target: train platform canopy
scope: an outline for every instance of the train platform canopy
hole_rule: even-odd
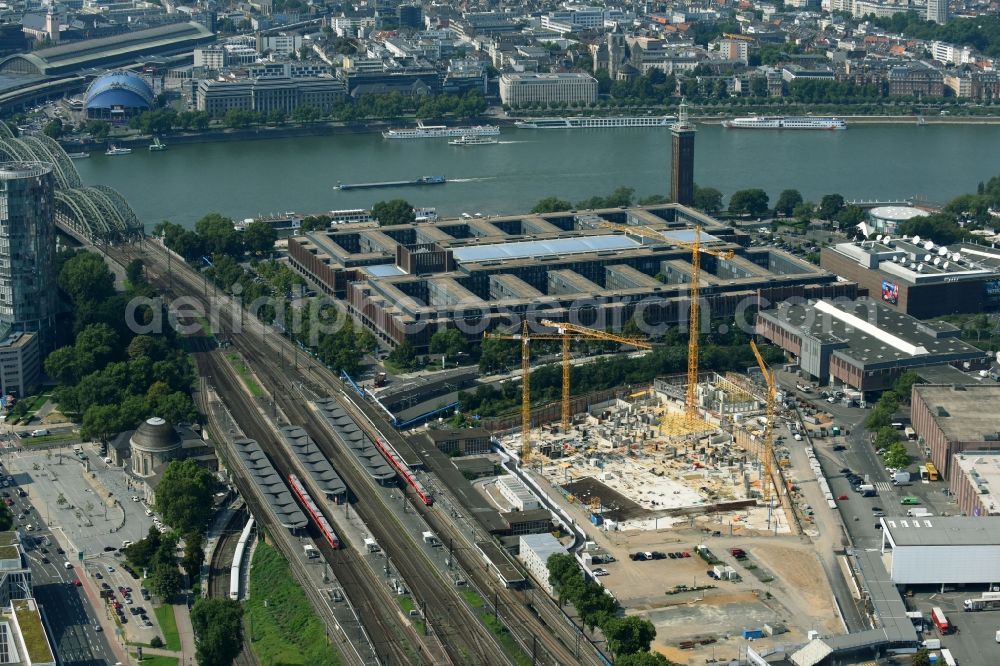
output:
[[[234,444],[243,465],[253,482],[258,487],[282,526],[288,529],[300,529],[306,526],[308,522],[281,476],[277,473],[256,441],[251,439],[242,438],[235,440]]]
[[[72,42],[31,52],[11,55],[0,61],[0,72],[5,74],[52,75],[74,72],[103,65],[127,62],[138,58],[192,47],[199,43],[213,40],[214,34],[203,25],[195,22],[179,22],[102,38]]]
[[[351,417],[346,413],[341,405],[333,398],[318,400],[312,403],[314,407],[333,433],[343,444],[359,461],[365,469],[368,475],[381,484],[385,484],[395,479],[396,473],[372,442],[360,429]]]
[[[322,490],[328,499],[334,499],[346,496],[347,487],[315,443],[305,430],[298,426],[290,425],[279,429],[280,434],[297,458],[301,466],[308,471],[310,475]]]

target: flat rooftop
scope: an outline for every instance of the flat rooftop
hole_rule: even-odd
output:
[[[37,664],[54,663],[55,661],[37,606],[34,599],[18,599],[11,602],[14,616],[17,624],[20,629],[30,663]]]
[[[894,547],[905,546],[1000,546],[1000,521],[979,517],[935,517],[915,518],[893,517],[880,519],[884,532]]]
[[[960,386],[920,384],[914,386],[915,393],[928,408],[933,419],[948,441],[972,442],[985,441],[987,435],[996,436],[1000,430],[1000,384],[992,383],[983,383]]]
[[[988,512],[990,516],[1000,515],[1000,451],[973,451],[967,450],[955,455],[951,475],[958,473],[962,475],[979,490],[979,499]]]
[[[931,283],[945,281],[980,280],[1000,271],[1000,249],[968,243],[953,244],[948,246],[935,244],[931,241],[918,237],[894,237],[886,235],[869,240],[836,244],[826,250],[847,257],[866,267],[875,269],[911,284]]]
[[[458,262],[478,262],[509,259],[519,259],[531,257],[558,256],[595,252],[624,250],[639,247],[640,243],[626,236],[620,235],[604,235],[575,238],[563,238],[540,241],[529,241],[501,243],[471,247],[456,248],[452,254]]]
[[[811,301],[805,305],[780,303],[777,309],[759,312],[758,316],[786,330],[838,347],[834,354],[866,364],[884,364],[918,358],[929,360],[939,356],[943,361],[983,357],[985,353],[957,338],[958,329],[944,322],[925,323],[907,315],[884,307],[872,299],[858,299],[853,301]]]

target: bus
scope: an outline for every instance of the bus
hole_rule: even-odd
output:
[[[928,480],[931,481],[938,481],[939,477],[938,472],[935,467],[933,463],[927,462],[925,466],[927,472]]]
[[[941,648],[941,656],[946,665],[947,666],[957,666],[957,662],[952,654],[949,649],[945,648]]]
[[[945,615],[940,607],[933,607],[931,614],[931,618],[933,623],[942,634],[946,634],[950,633],[950,625]]]
[[[921,503],[919,498],[914,496],[904,496],[901,501],[901,505],[918,505]]]

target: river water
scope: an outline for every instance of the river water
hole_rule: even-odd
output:
[[[292,211],[304,213],[347,208],[367,208],[376,201],[402,196],[416,206],[435,206],[441,215],[454,216],[464,212],[488,215],[524,213],[540,199],[552,195],[575,202],[591,196],[608,194],[620,184],[635,188],[638,197],[669,191],[670,133],[663,128],[503,130],[499,145],[450,146],[446,139],[386,140],[379,133],[180,145],[161,152],[136,151],[130,155],[109,157],[101,153],[76,163],[85,185],[108,184],[124,194],[148,228],[164,218],[188,226],[207,212],[218,212],[236,219]],[[1000,174],[1000,126],[996,125],[855,125],[845,132],[728,130],[716,125],[700,125],[696,141],[696,183],[729,193],[754,186],[767,190],[773,203],[782,189],[794,188],[814,202],[826,193],[840,193],[849,199],[901,199],[916,196],[931,202],[943,202],[956,195],[974,191],[978,182]],[[348,183],[411,179],[426,175],[445,175],[446,185],[346,191],[333,190],[338,181]]]

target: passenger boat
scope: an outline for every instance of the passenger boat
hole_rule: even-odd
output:
[[[749,116],[723,121],[722,125],[727,128],[742,129],[794,129],[817,130],[845,130],[847,126],[844,120],[836,117],[828,117],[794,116],[790,117],[778,116]]]
[[[167,145],[161,142],[158,137],[154,137],[153,142],[148,147],[149,152],[163,151],[167,149]]]
[[[429,138],[460,137],[468,135],[477,136],[496,136],[500,134],[500,127],[491,125],[481,125],[466,127],[450,127],[442,125],[425,125],[421,123],[415,128],[389,129],[381,133],[385,139],[416,139]]]
[[[75,152],[71,153],[67,153],[67,156],[72,159],[85,159],[90,158],[90,153],[86,152]]]
[[[459,137],[448,142],[451,145],[465,146],[482,145],[491,145],[499,143],[498,139],[494,137],[469,135],[467,134]]]
[[[111,144],[104,154],[109,156],[132,154],[132,150],[129,148],[121,148]]]

